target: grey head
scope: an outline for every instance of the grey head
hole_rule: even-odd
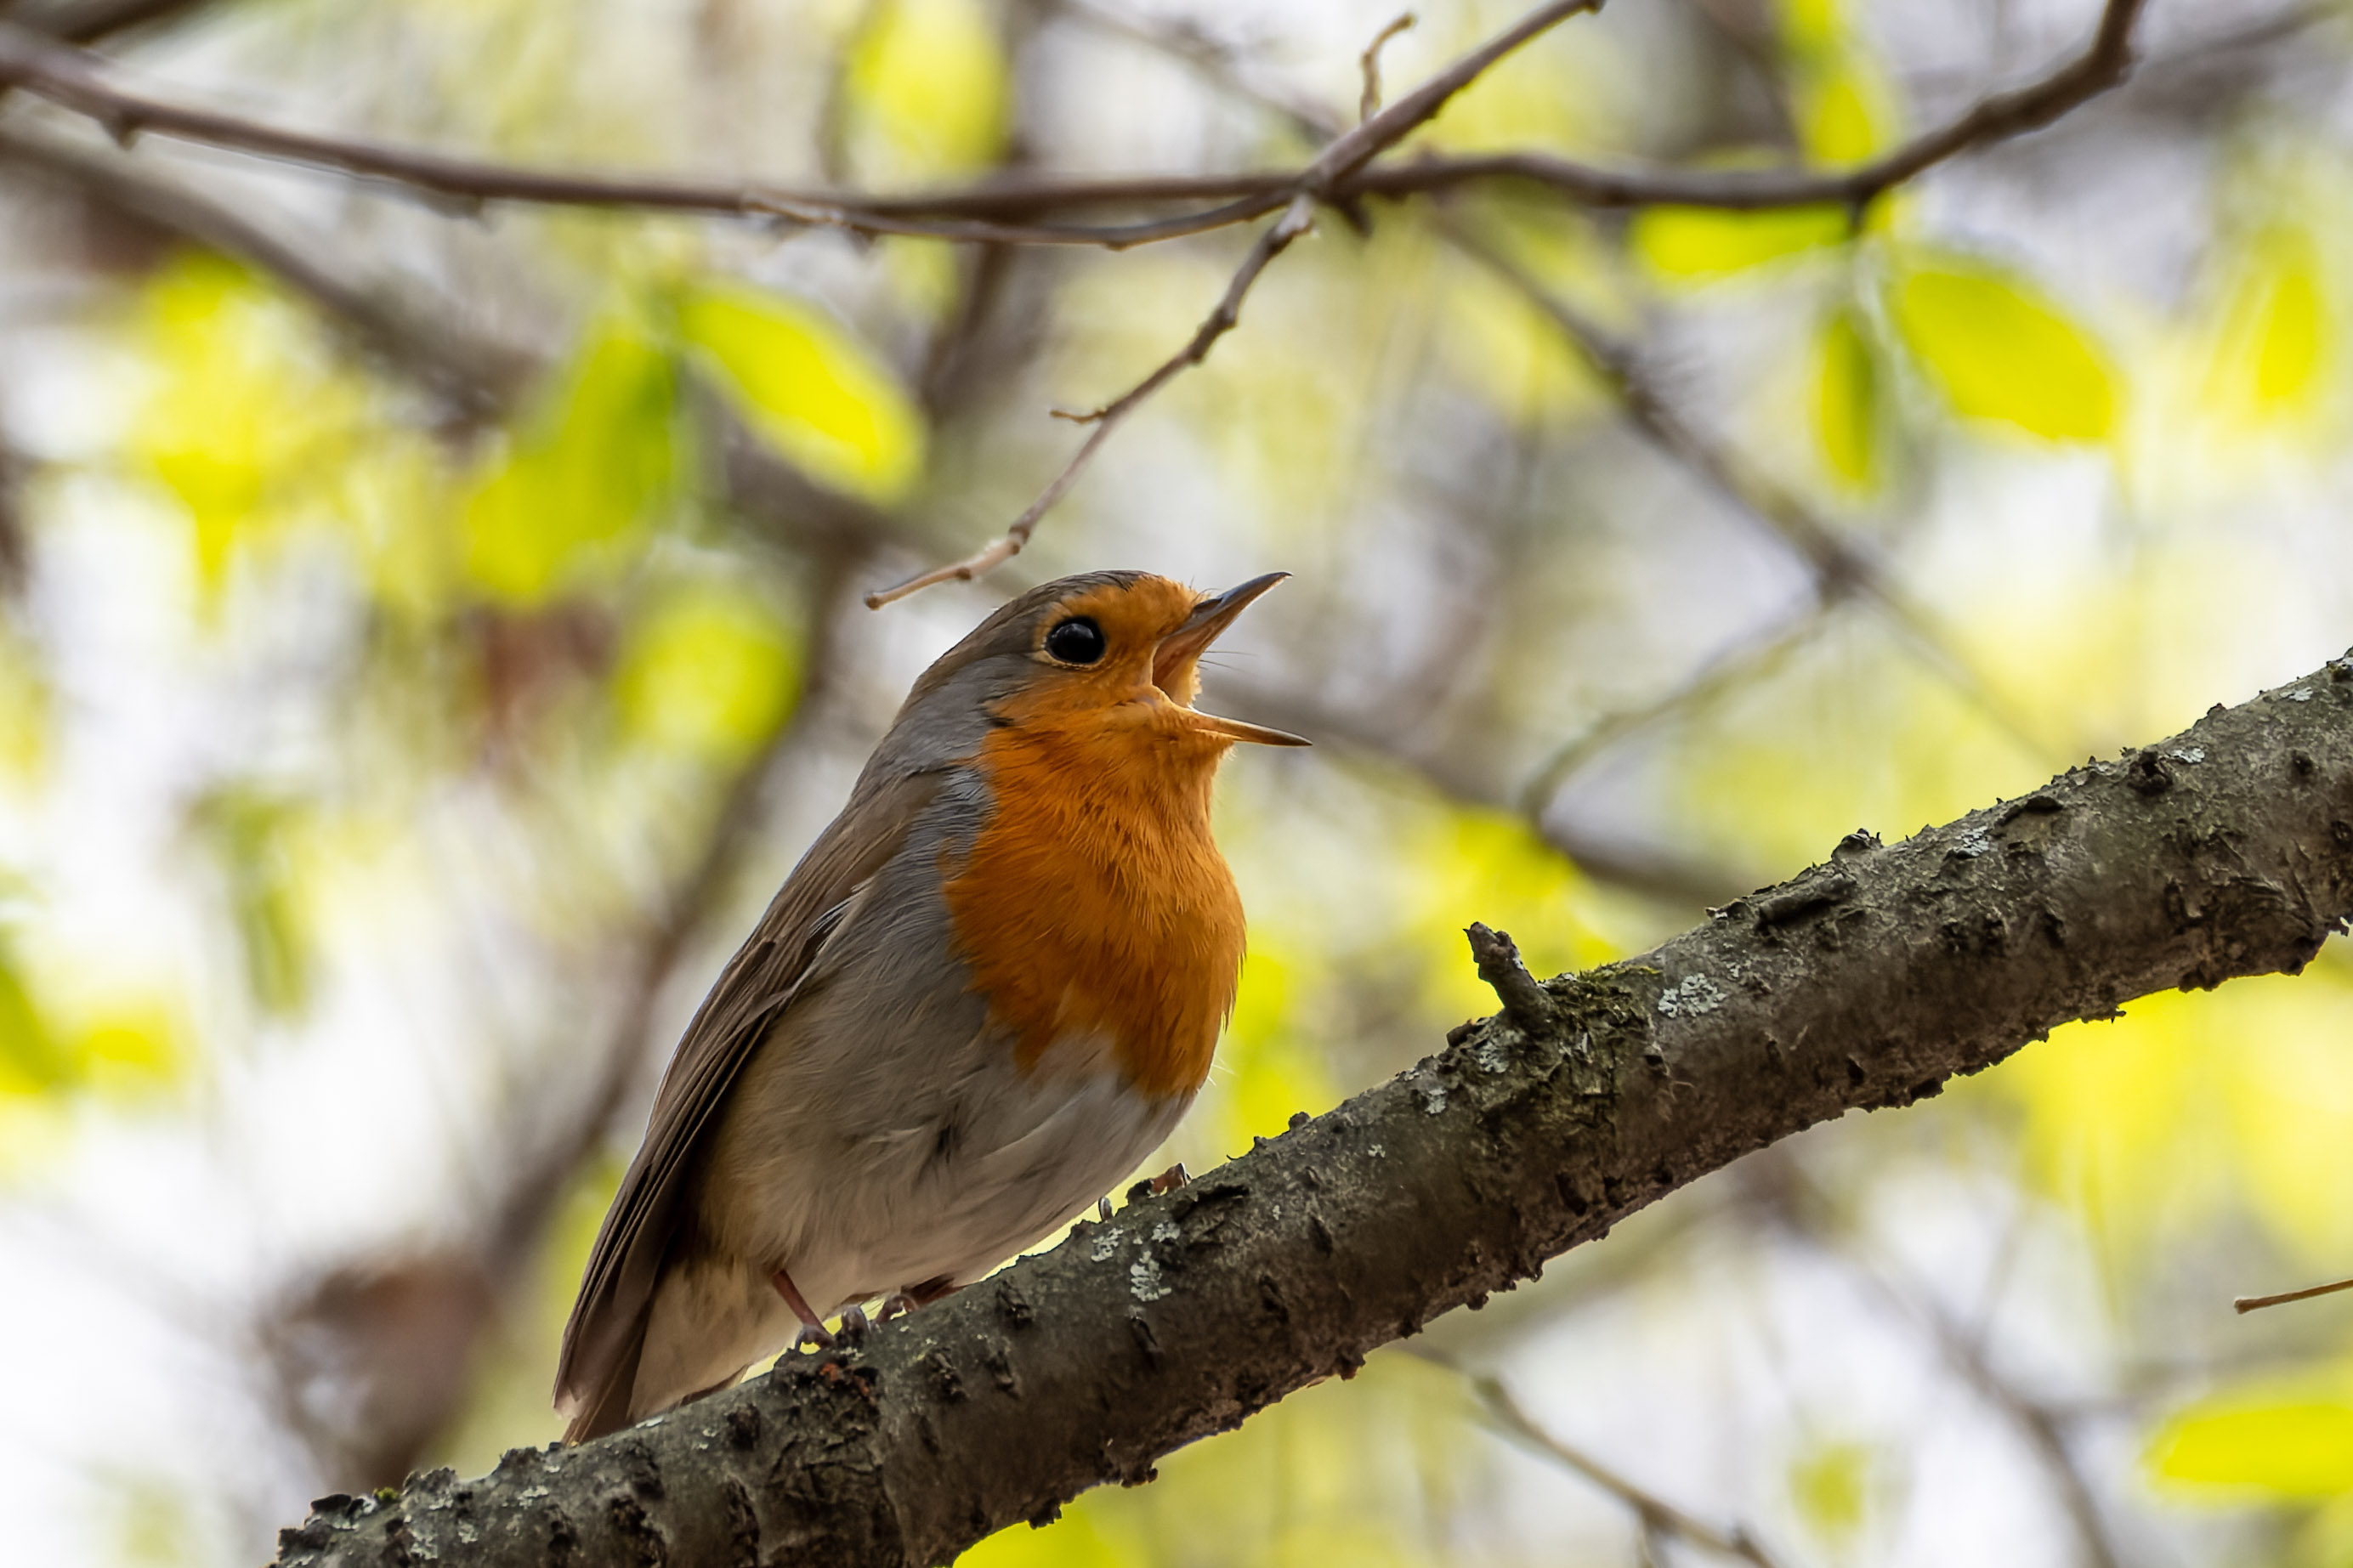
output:
[[[916,683],[865,771],[860,789],[897,778],[952,769],[974,757],[993,728],[1016,721],[1008,700],[1019,691],[1033,713],[1039,699],[1118,705],[1156,687],[1166,700],[1189,710],[1198,687],[1196,666],[1200,654],[1248,605],[1287,574],[1263,574],[1222,594],[1204,595],[1166,577],[1137,571],[1098,571],[1061,578],[1035,586],[998,609],[930,667]],[[1193,722],[1230,741],[1303,745],[1299,738],[1235,721],[1199,715]]]

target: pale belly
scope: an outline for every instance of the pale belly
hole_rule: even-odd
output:
[[[914,1073],[862,1071],[871,1062],[818,1059],[823,1053],[766,1052],[749,1068],[715,1142],[702,1222],[716,1256],[670,1271],[657,1293],[631,1406],[649,1411],[731,1379],[789,1345],[801,1325],[770,1282],[782,1268],[820,1315],[935,1279],[964,1286],[1052,1235],[1130,1176],[1175,1128],[1192,1097],[1145,1097],[1093,1051],[1054,1049],[1033,1073],[1016,1068],[1009,1043],[985,1026]]]

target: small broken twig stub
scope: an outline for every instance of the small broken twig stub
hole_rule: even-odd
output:
[[[1409,9],[1389,21],[1373,38],[1359,58],[1363,82],[1359,108],[1360,121],[1370,121],[1381,107],[1382,94],[1380,56],[1387,43],[1418,25],[1418,15]]]
[[[1497,993],[1505,1018],[1525,1031],[1547,1029],[1556,1019],[1551,995],[1526,968],[1510,934],[1475,921],[1464,931],[1481,979]]]

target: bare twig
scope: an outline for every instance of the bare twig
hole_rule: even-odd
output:
[[[1525,1409],[1498,1377],[1463,1373],[1479,1402],[1483,1421],[1499,1434],[1574,1472],[1622,1502],[1634,1513],[1639,1528],[1650,1542],[1662,1536],[1762,1568],[1776,1568],[1776,1563],[1745,1524],[1724,1528],[1701,1519],[1662,1499],[1548,1431]],[[1452,1364],[1433,1355],[1440,1364]]]
[[[1343,118],[1305,93],[1261,77],[1243,52],[1188,18],[1144,16],[1091,0],[1056,0],[1058,13],[1103,34],[1139,43],[1194,71],[1208,86],[1273,113],[1308,141],[1321,144],[1345,129]]]
[[[2235,1310],[2241,1313],[2338,1292],[2353,1289],[2353,1278],[2317,1286],[2268,1296],[2235,1298],[2233,1303]]]
[[[1723,903],[1762,879],[1756,873],[1584,834],[1568,825],[1520,813],[1510,791],[1459,752],[1417,742],[1389,721],[1343,707],[1304,689],[1282,691],[1243,684],[1228,676],[1221,686],[1222,699],[1244,717],[1313,735],[1318,742],[1402,768],[1456,802],[1520,815],[1538,839],[1592,879],[1662,903],[1693,910]]]
[[[1738,685],[1767,674],[1822,630],[1833,605],[1819,599],[1793,615],[1725,649],[1675,686],[1651,700],[1606,712],[1559,745],[1537,768],[1520,792],[1520,806],[1529,814],[1544,814],[1568,781],[1588,763],[1624,739],[1673,715],[1704,706]]]
[[[16,25],[0,23],[0,86],[21,86],[126,138],[147,132],[391,183],[460,210],[500,201],[757,216],[967,242],[1101,246],[1120,249],[1242,223],[1284,206],[1302,189],[1327,201],[1402,197],[1494,182],[1533,182],[1578,204],[1609,208],[1675,204],[1744,211],[1820,204],[1862,207],[1888,190],[1964,152],[2040,129],[2123,80],[2132,64],[2131,31],[2146,0],[2111,0],[2087,47],[2031,84],[1987,98],[1957,118],[1870,163],[1837,173],[1776,171],[1603,170],[1534,151],[1422,158],[1367,167],[1504,53],[1594,1],[1556,0],[1332,143],[1304,170],[1180,176],[1030,177],[904,195],[779,189],[650,176],[608,176],[515,167],[349,137],[299,132],[144,93],[120,84],[103,58]],[[1036,223],[1038,214],[1204,202],[1219,205],[1166,218],[1109,226]]]
[[[849,178],[852,79],[860,55],[888,20],[892,0],[861,0],[857,12],[836,42],[817,114],[813,139],[820,170],[828,181],[839,185]]]
[[[1409,10],[1400,14],[1382,27],[1361,54],[1359,61],[1363,85],[1359,103],[1359,121],[1368,121],[1379,110],[1382,96],[1382,84],[1379,60],[1382,50],[1389,41],[1416,26],[1419,19],[1415,12]]]
[[[1282,216],[1261,234],[1232,278],[1223,296],[1187,344],[1119,398],[1099,409],[1082,416],[1068,416],[1094,428],[1056,477],[1003,534],[964,560],[918,574],[892,586],[866,595],[866,605],[875,610],[928,586],[950,581],[968,581],[1011,559],[1025,547],[1039,519],[1066,494],[1095,453],[1136,408],[1183,371],[1204,361],[1217,341],[1238,325],[1241,303],[1267,266],[1312,226],[1315,208],[1310,196],[1296,196]]]
[[[1097,192],[1113,205],[1231,196],[1220,205],[1172,217],[1126,225],[1081,226],[994,221],[986,214],[1063,204],[1034,200],[1032,189],[1013,182],[997,191],[985,185],[934,199],[888,198],[644,177],[579,174],[505,166],[360,139],[296,131],[138,91],[114,81],[112,68],[100,57],[0,21],[0,88],[18,87],[94,121],[122,143],[149,132],[388,183],[423,194],[441,207],[470,212],[491,201],[630,208],[786,219],[803,225],[976,243],[1102,246],[1116,249],[1231,226],[1285,205],[1281,177],[1245,183],[1250,188],[1198,197],[1200,181],[1143,181]]]
[[[1495,63],[1562,20],[1597,7],[1600,0],[1549,0],[1488,41],[1462,56],[1397,103],[1332,140],[1296,180],[1282,216],[1262,232],[1234,275],[1223,297],[1187,345],[1124,395],[1080,420],[1096,426],[1057,476],[1003,534],[964,560],[923,573],[867,596],[868,607],[877,609],[935,583],[969,580],[1009,560],[1025,547],[1039,520],[1061,499],[1099,448],[1134,409],[1187,368],[1201,363],[1216,342],[1237,324],[1241,302],[1269,264],[1313,225],[1316,204],[1329,195],[1333,182],[1345,177],[1435,117],[1449,100]]]

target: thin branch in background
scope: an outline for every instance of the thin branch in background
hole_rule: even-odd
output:
[[[1903,1319],[1921,1327],[1951,1369],[1990,1407],[2007,1418],[2044,1468],[2073,1530],[2084,1560],[2094,1568],[2121,1568],[2122,1560],[2088,1480],[2069,1443],[2061,1411],[2020,1389],[1993,1365],[1981,1337],[1968,1331],[1931,1298],[1906,1286],[1833,1231],[1826,1217],[1831,1211],[1830,1201],[1795,1158],[1779,1151],[1753,1168],[1750,1177],[1769,1212],[1788,1231],[1841,1266]]]
[[[2353,1289],[2353,1278],[2317,1286],[2268,1296],[2235,1298],[2233,1302],[2234,1310],[2242,1314],[2253,1310],[2335,1293]]]
[[[454,331],[446,300],[430,300],[388,278],[363,278],[339,264],[319,237],[282,233],[236,206],[205,196],[150,163],[18,122],[0,125],[0,168],[13,167],[77,192],[91,201],[268,273],[318,308],[367,350],[474,417],[493,417],[519,395],[537,368],[529,357],[477,333]]]
[[[1568,781],[1590,762],[1630,736],[1677,715],[1704,708],[1743,684],[1767,678],[1827,626],[1835,605],[1817,599],[1794,615],[1779,618],[1705,661],[1685,679],[1651,700],[1607,711],[1566,741],[1546,757],[1518,794],[1520,809],[1535,816],[1546,813]]]
[[[1471,1373],[1438,1353],[1416,1350],[1422,1358],[1461,1373],[1477,1399],[1482,1424],[1516,1444],[1572,1471],[1623,1503],[1633,1512],[1644,1542],[1655,1558],[1661,1538],[1677,1541],[1710,1552],[1750,1563],[1755,1568],[1777,1568],[1777,1563],[1745,1524],[1719,1527],[1661,1498],[1546,1429],[1529,1414],[1498,1376]]]
[[[1362,81],[1359,106],[1359,122],[1371,120],[1380,108],[1382,96],[1380,56],[1388,42],[1418,25],[1418,15],[1408,9],[1381,27],[1361,55],[1359,61]]]
[[[112,80],[114,68],[100,57],[0,20],[0,89],[19,87],[98,123],[122,144],[147,132],[280,162],[385,182],[424,195],[438,208],[471,214],[491,202],[628,208],[783,219],[805,226],[976,243],[1098,246],[1119,249],[1243,223],[1286,203],[1282,175],[1230,182],[1200,196],[1201,181],[1134,180],[1092,192],[1112,205],[1230,196],[1223,205],[1171,217],[1125,225],[1091,226],[999,222],[959,209],[1019,210],[1041,205],[1018,184],[925,200],[798,192],[745,184],[573,174],[505,166],[360,139],[300,132],[140,92]]]
[[[1343,119],[1325,106],[1287,84],[1266,81],[1254,70],[1252,62],[1240,48],[1219,38],[1190,17],[1141,17],[1114,5],[1095,4],[1095,0],[1055,0],[1057,13],[1105,35],[1138,43],[1189,68],[1207,85],[1274,115],[1312,143],[1322,144],[1346,128]]]
[[[1503,55],[1598,0],[1553,0],[1414,92],[1331,142],[1312,164],[1294,173],[1006,180],[910,195],[773,189],[659,177],[616,177],[522,168],[346,137],[302,132],[146,94],[117,84],[105,59],[16,24],[0,22],[0,88],[23,87],[127,140],[146,132],[393,184],[424,195],[444,208],[470,212],[494,200],[786,218],[797,223],[972,242],[1131,247],[1246,222],[1286,205],[1299,193],[1344,205],[1366,196],[1401,197],[1493,182],[1531,182],[1581,205],[1606,207],[1675,205],[1746,210],[1833,204],[1861,210],[1888,190],[1962,153],[2042,128],[2125,79],[2132,63],[2131,31],[2146,0],[2110,0],[2086,48],[2028,86],[1986,98],[1962,115],[1875,162],[1844,172],[1606,171],[1534,151],[1422,158],[1367,167]],[[1041,212],[1205,201],[1222,205],[1170,217],[1115,226],[1019,222]]]
[[[845,185],[850,176],[849,142],[852,105],[851,81],[859,57],[888,18],[894,0],[862,0],[858,10],[835,44],[818,111],[813,135],[818,167],[829,184]]]
[[[1020,553],[1043,515],[1062,498],[1092,457],[1136,408],[1183,371],[1203,362],[1216,342],[1238,323],[1241,302],[1269,264],[1312,227],[1317,203],[1329,197],[1333,182],[1346,177],[1436,116],[1451,99],[1488,68],[1529,41],[1570,16],[1594,9],[1599,0],[1549,0],[1478,47],[1468,52],[1396,103],[1332,140],[1297,179],[1282,218],[1265,229],[1238,268],[1219,303],[1185,347],[1115,401],[1081,419],[1096,426],[1057,476],[1003,534],[964,560],[930,570],[866,596],[869,608],[879,609],[924,587],[950,581],[968,581]]]
[[[1282,218],[1264,229],[1232,278],[1222,298],[1186,345],[1115,401],[1086,415],[1062,416],[1094,426],[1088,437],[1050,484],[1000,536],[964,560],[920,573],[896,584],[865,595],[867,607],[876,610],[926,587],[949,581],[968,581],[1015,557],[1026,545],[1040,518],[1065,495],[1097,451],[1136,408],[1183,371],[1203,362],[1218,340],[1238,325],[1241,302],[1269,264],[1314,225],[1314,204],[1303,194],[1294,199]]]
[[[1318,742],[1402,768],[1452,801],[1519,816],[1534,836],[1591,879],[1666,905],[1695,910],[1721,904],[1758,883],[1760,878],[1748,872],[1661,850],[1599,838],[1556,821],[1535,818],[1520,810],[1510,793],[1457,752],[1417,743],[1386,719],[1343,708],[1311,691],[1282,690],[1228,679],[1221,682],[1221,700],[1250,720],[1314,735]]]
[[[1818,600],[1803,619],[1764,631],[1652,701],[1603,717],[1550,754],[1521,795],[1521,808],[1538,822],[1570,774],[1619,739],[1731,689],[1744,677],[1771,668],[1820,627],[1824,614],[1860,588],[1870,590],[1921,649],[1930,666],[1976,701],[2014,742],[2038,755],[2050,750],[2028,719],[1998,695],[1956,650],[1926,610],[1903,596],[1862,552],[1810,507],[1699,434],[1651,381],[1634,353],[1561,300],[1499,247],[1474,236],[1458,220],[1441,216],[1440,236],[1496,273],[1551,321],[1610,389],[1638,429],[1747,514],[1773,529],[1805,559],[1815,576]],[[1281,116],[1309,135],[1337,135],[1337,120],[1248,76],[1232,54],[1190,26],[1146,23],[1066,0],[1073,15],[1156,47],[1195,69],[1214,87]],[[1373,69],[1379,44],[1398,27],[1394,22],[1366,53],[1367,69]]]
[[[1506,251],[1450,216],[1441,216],[1439,231],[1459,250],[1486,268],[1547,319],[1612,391],[1637,429],[1752,520],[1763,525],[1796,552],[1813,574],[1820,602],[1829,607],[1860,593],[1878,604],[1926,656],[1929,666],[1960,690],[2014,742],[2039,759],[2060,753],[2024,715],[1976,670],[1929,611],[1911,599],[1862,549],[1799,498],[1770,480],[1684,417],[1651,379],[1638,355],[1547,288]],[[1552,797],[1541,785],[1556,790],[1570,770],[1563,753],[1590,757],[1579,738],[1549,759],[1527,791],[1528,809],[1541,812]]]

